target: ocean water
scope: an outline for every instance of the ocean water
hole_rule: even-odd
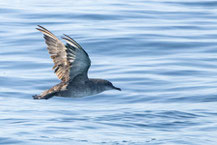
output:
[[[212,145],[217,144],[217,1],[213,0],[152,0],[148,1],[142,0],[97,0],[93,1],[87,0],[64,0],[46,0],[42,1],[34,0],[10,0],[6,1],[0,0],[0,113],[0,144],[5,145],[119,145],[179,144]],[[97,95],[74,99],[57,97],[47,100],[33,100],[32,95],[38,94],[60,82],[52,70],[53,63],[49,56],[41,33],[35,29],[38,24],[44,26],[60,38],[63,33],[68,34],[83,46],[88,53],[92,61],[92,65],[89,71],[89,78],[103,78],[111,81],[116,86],[122,88],[122,92],[114,91],[108,91]]]

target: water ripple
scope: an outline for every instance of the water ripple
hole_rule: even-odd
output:
[[[182,1],[178,0],[172,1],[166,0],[160,1],[128,0],[124,2],[119,0],[108,1],[104,0],[92,2],[87,0],[75,1],[45,0],[41,2],[34,0],[29,1],[25,0],[11,3],[7,1],[1,2],[0,44],[1,48],[0,55],[0,80],[1,84],[0,93],[0,121],[2,125],[0,135],[0,144],[15,144],[20,145],[27,144],[31,145],[40,144],[44,145],[51,144],[106,144],[110,145],[125,144],[141,145],[146,144],[216,144],[216,125],[217,79],[216,75],[217,69],[217,55],[216,42],[217,36],[216,7],[217,1],[210,0],[206,1]],[[124,91],[120,92],[110,91],[94,96],[73,99],[56,97],[49,100],[32,101],[32,95],[40,93],[59,82],[52,70],[53,63],[50,59],[41,34],[34,29],[39,24],[50,30],[60,38],[63,33],[70,35],[83,46],[90,56],[92,63],[89,73],[89,77],[96,78],[103,78],[112,81],[114,85],[119,87]]]

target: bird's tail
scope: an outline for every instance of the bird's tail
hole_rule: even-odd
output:
[[[38,99],[36,100],[42,99],[46,99],[46,100],[51,98],[56,95],[56,92],[51,92],[53,93],[42,93],[42,95],[35,95],[31,96],[34,98],[32,99]]]
[[[32,96],[34,100],[35,99],[49,99],[53,97],[54,96],[58,96],[60,91],[61,91],[62,87],[64,87],[68,85],[68,82],[62,82],[49,89],[44,91],[44,92],[39,95],[36,95]]]

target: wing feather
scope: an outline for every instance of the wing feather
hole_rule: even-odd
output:
[[[64,37],[62,37],[67,43],[65,46],[55,35],[45,28],[39,25],[37,26],[40,28],[35,28],[44,34],[45,43],[47,44],[47,48],[50,55],[53,60],[54,64],[53,69],[59,79],[65,82],[71,80],[73,80],[77,75],[82,76],[82,79],[87,79],[87,73],[89,68],[91,64],[91,62],[88,55],[85,51],[77,42],[67,35],[64,34]]]
[[[64,37],[61,38],[63,39],[67,42],[66,46],[67,50],[67,57],[72,66],[70,70],[70,76],[74,78],[76,76],[79,74],[80,74],[84,77],[81,79],[86,79],[88,78],[87,75],[88,70],[91,64],[91,61],[88,55],[84,49],[74,40],[70,37],[68,35],[64,34]]]

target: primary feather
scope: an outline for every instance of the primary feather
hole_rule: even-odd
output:
[[[54,63],[54,68],[53,66],[54,71],[59,79],[65,82],[71,80],[73,80],[77,75],[83,76],[83,79],[87,79],[87,73],[91,63],[90,59],[88,55],[85,51],[77,42],[67,35],[64,35],[63,39],[66,40],[67,44],[65,45],[52,33],[45,28],[39,25],[38,26],[40,27],[36,29],[38,30],[44,34],[45,42],[47,46],[48,51],[52,58]]]

